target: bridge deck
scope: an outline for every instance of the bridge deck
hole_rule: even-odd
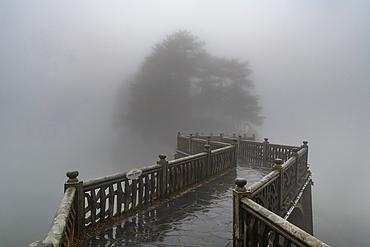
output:
[[[265,175],[272,170],[264,168],[248,166],[239,162],[238,167],[224,175],[206,184],[194,189],[179,197],[175,198],[164,204],[157,205],[156,207],[148,209],[133,216],[107,230],[101,232],[97,235],[91,238],[81,246],[85,247],[110,246],[221,246],[226,246],[232,239],[232,190],[235,186],[234,181],[236,177],[242,177],[246,178],[248,182],[247,187]]]

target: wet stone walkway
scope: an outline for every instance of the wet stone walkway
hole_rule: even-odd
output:
[[[146,210],[126,219],[124,222],[115,225],[111,228],[101,232],[97,235],[91,238],[81,246],[85,247],[132,246],[141,246],[145,247],[152,246],[227,246],[232,239],[232,191],[235,187],[234,181],[236,177],[243,177],[247,179],[247,186],[257,181],[272,170],[270,169],[249,166],[239,163],[237,167],[228,173],[210,182],[192,190],[183,195],[173,199],[168,202]]]

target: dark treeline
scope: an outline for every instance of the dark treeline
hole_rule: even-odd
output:
[[[247,62],[241,62],[237,59],[227,59],[213,56],[204,49],[205,43],[187,31],[178,31],[154,46],[151,54],[145,58],[140,70],[136,75],[130,78],[130,94],[127,111],[119,116],[119,123],[130,127],[134,132],[141,133],[147,137],[153,137],[163,143],[174,137],[177,131],[186,132],[233,132],[244,133],[253,131],[251,124],[261,126],[263,119],[260,115],[261,108],[258,104],[258,97],[249,93],[248,89],[254,88],[251,80],[247,79],[251,72]],[[125,94],[123,93],[118,97],[123,98]],[[124,104],[118,106],[124,108]]]

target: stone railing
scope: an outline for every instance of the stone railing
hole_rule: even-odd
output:
[[[308,168],[308,142],[304,141],[302,146],[292,146],[268,143],[268,137],[262,142],[255,142],[239,135],[238,138],[235,134],[231,137],[225,137],[222,133],[218,136],[213,135],[205,136],[195,135],[183,136],[178,132],[178,146],[177,150],[184,154],[191,153],[189,154],[197,153],[204,148],[207,144],[212,145],[216,148],[229,145],[232,143],[238,147],[238,155],[245,158],[250,164],[268,167],[273,167],[273,171],[259,181],[247,188],[251,198],[262,206],[282,216],[286,215],[291,200],[292,194],[297,193],[297,189],[302,182],[307,180],[311,174]],[[219,141],[211,141],[215,139]]]
[[[45,247],[66,246],[70,246],[74,238],[78,236],[77,221],[77,208],[76,201],[78,190],[74,185],[78,183],[75,178],[76,178],[79,172],[68,172],[66,175],[70,177],[65,184],[65,191],[64,196],[57,212],[55,216],[51,227],[45,239],[41,241],[37,241],[28,246],[30,247],[41,246]]]
[[[223,135],[217,136],[211,135],[207,136],[191,135],[182,137],[179,132],[178,137],[178,149],[183,153],[192,153],[202,149],[206,144],[210,144],[215,141],[221,145],[229,145],[232,143],[238,146],[238,155],[245,158],[249,164],[267,167],[272,167],[272,171],[260,180],[247,188],[243,187],[247,183],[241,179],[237,179],[236,183],[240,185],[234,192],[233,214],[234,226],[233,236],[234,246],[328,246],[306,232],[285,220],[289,215],[300,194],[307,184],[311,182],[311,173],[308,166],[308,142],[304,141],[302,146],[293,146],[274,144],[269,143],[267,138],[262,142],[258,142],[234,135],[229,138]]]
[[[88,181],[83,183],[84,203],[84,228],[94,226],[99,223],[102,223],[114,217],[119,216],[142,206],[151,204],[157,199],[162,197],[162,193],[161,189],[165,167],[161,167],[163,163],[147,167],[141,169],[142,173],[140,177],[136,180],[126,178],[127,172],[117,174]],[[160,155],[160,162],[165,162],[166,155]]]
[[[166,155],[159,155],[160,160],[154,165],[142,168],[139,177],[131,179],[127,177],[128,172],[121,173],[105,177],[82,182],[77,179],[78,173],[77,171],[66,173],[69,178],[65,185],[65,195],[46,239],[42,241],[36,241],[29,246],[70,246],[74,240],[78,239],[82,236],[84,232],[94,228],[97,224],[108,222],[120,216],[148,207],[158,200],[174,195],[187,188],[203,181],[226,170],[236,166],[237,152],[236,140],[233,145],[212,143],[208,144],[205,140],[197,139],[201,141],[195,141],[189,140],[188,144],[195,144],[192,147],[192,153],[198,152],[199,153],[170,161],[166,161]],[[181,141],[187,141],[179,138],[178,146],[181,146]],[[215,147],[223,146],[211,151],[211,145]]]
[[[260,180],[247,188],[247,196],[262,206],[278,214],[283,217],[289,208],[292,200],[292,194],[298,193],[299,186],[303,184],[306,180],[310,179],[311,173],[308,169],[307,158],[307,148],[303,148],[300,150],[295,147],[292,157],[283,163],[282,159],[275,159],[275,164],[272,171]]]
[[[239,215],[241,220],[239,229],[234,237],[234,241],[233,246],[307,246],[314,247],[322,246],[324,247],[329,245],[327,245],[284,219],[273,213],[247,197],[240,198],[240,205],[241,210]],[[240,180],[237,189],[243,194],[243,186]]]
[[[194,137],[191,133],[189,136],[184,136],[179,133],[181,132],[178,132],[177,139],[177,152],[176,157],[183,157],[188,155],[195,154],[202,152],[205,148],[205,145],[209,145],[211,150],[213,150],[232,145],[237,145],[237,139],[227,138],[228,142],[220,142],[219,140],[221,139],[222,135],[218,136],[213,136],[212,134],[208,136],[201,136],[197,134]]]
[[[211,142],[212,141],[224,142],[222,140],[222,138],[232,139],[230,140],[235,139],[239,137],[242,139],[253,141],[255,141],[255,134],[254,134],[250,137],[249,137],[245,134],[244,133],[242,137],[240,134],[237,136],[234,134],[230,135],[226,133],[215,134],[211,133],[208,135],[204,135],[203,133],[199,134],[197,131],[196,133],[191,135],[194,137],[200,139],[206,139],[210,138]]]
[[[269,144],[266,137],[265,142],[261,143],[239,142],[239,153],[243,154],[247,157],[249,162],[257,161],[257,164],[268,165],[274,158],[274,165],[271,172],[257,182],[245,188],[246,180],[241,178],[236,179],[237,186],[233,193],[233,242],[234,246],[328,246],[307,233],[291,224],[281,217],[287,218],[296,198],[299,194],[304,186],[311,181],[311,173],[309,169],[307,161],[308,155],[308,148],[306,140],[301,147],[294,147],[282,145]],[[267,150],[267,156],[264,155],[264,150]],[[257,147],[254,152],[253,147]]]
[[[89,231],[99,224],[108,222],[120,216],[148,207],[157,201],[176,194],[189,187],[235,166],[238,154],[246,159],[250,163],[263,166],[271,166],[274,160],[273,170],[259,181],[245,189],[246,180],[237,179],[233,196],[234,246],[281,246],[281,244],[301,246],[323,246],[318,240],[281,218],[289,214],[294,198],[302,191],[302,184],[306,184],[312,177],[307,165],[308,152],[307,141],[300,147],[273,144],[269,143],[267,138],[261,143],[239,136],[227,137],[223,135],[215,136],[203,136],[195,135],[183,136],[179,133],[177,137],[177,157],[182,157],[171,161],[166,161],[166,155],[159,155],[160,160],[154,165],[142,168],[137,178],[128,177],[128,172],[121,173],[84,182],[77,180],[78,171],[66,173],[69,178],[65,185],[65,194],[49,232],[45,240],[33,242],[30,246],[70,246],[74,240],[79,239],[85,231]]]
[[[278,157],[284,161],[288,160],[292,155],[294,148],[299,148],[299,147],[284,145],[276,144],[272,144],[268,142],[268,138],[264,138],[264,142],[257,142],[243,139],[239,136],[238,142],[239,150],[239,155],[247,159],[247,162],[252,164],[257,165],[268,167],[272,167],[274,164],[274,159]],[[307,142],[303,142],[306,144],[303,144],[307,146]]]
[[[177,157],[183,157],[190,154],[195,154],[204,150],[204,145],[209,144],[212,150],[218,148],[222,147],[228,144],[230,145],[237,141],[238,149],[238,155],[244,158],[250,164],[267,167],[273,167],[275,158],[280,158],[285,162],[292,156],[294,148],[301,148],[299,147],[286,145],[274,144],[269,143],[268,138],[264,138],[264,142],[255,142],[255,136],[249,138],[244,134],[243,136],[234,134],[230,136],[225,136],[224,134],[216,135],[211,134],[209,135],[190,134],[189,136],[184,136],[178,133],[177,140]],[[303,144],[307,146],[307,142]]]

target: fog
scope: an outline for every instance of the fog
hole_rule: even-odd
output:
[[[262,115],[266,116],[263,126],[255,127],[262,137],[268,137],[271,143],[299,145],[305,140],[309,141],[309,162],[313,172],[314,232],[316,237],[332,246],[363,246],[370,241],[370,198],[369,165],[367,161],[370,113],[368,106],[370,93],[370,17],[368,13],[370,5],[367,1],[263,1],[131,1],[11,1],[1,0],[0,5],[0,216],[0,246],[23,246],[45,237],[61,199],[66,170],[80,170],[80,179],[86,180],[156,163],[158,153],[166,153],[171,157],[174,147],[172,143],[160,149],[153,141],[149,142],[127,130],[115,128],[113,117],[116,111],[117,91],[125,91],[124,80],[137,71],[155,43],[162,41],[167,35],[184,28],[208,43],[205,49],[217,56],[248,61],[255,87],[252,93],[260,96],[259,104],[263,107]]]

